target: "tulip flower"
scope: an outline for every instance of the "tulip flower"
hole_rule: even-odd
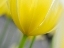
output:
[[[44,34],[48,32],[54,28],[58,21],[59,20],[62,9],[61,3],[60,5],[58,1],[59,0],[9,0],[10,9],[12,17],[14,21],[17,26],[25,35],[30,36],[39,35]]]
[[[0,8],[4,3],[8,0],[0,0]]]
[[[7,4],[6,1],[0,8],[0,15],[1,17],[4,13],[6,16],[10,16],[10,12]]]

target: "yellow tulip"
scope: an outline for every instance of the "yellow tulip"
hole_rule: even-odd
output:
[[[10,5],[9,3],[10,7],[10,9],[12,17],[15,23],[20,30],[25,34],[29,36],[38,35],[47,33],[49,31],[54,28],[58,21],[60,17],[60,14],[62,10],[62,8],[61,4],[58,4],[60,3],[56,0],[9,0]]]
[[[0,0],[0,8],[4,3],[8,0]]]
[[[7,3],[5,2],[0,8],[0,16],[3,16],[1,15],[6,14],[7,17],[8,15],[9,17],[10,13]]]

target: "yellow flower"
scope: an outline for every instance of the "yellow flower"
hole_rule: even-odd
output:
[[[8,0],[0,0],[0,8],[4,3]]]
[[[60,3],[56,0],[9,0],[10,5],[9,3],[10,7],[10,9],[12,17],[15,23],[20,30],[25,34],[29,36],[38,35],[47,33],[49,31],[54,28],[57,23],[60,16],[60,15],[62,8],[61,4],[58,4]]]
[[[8,15],[9,17],[10,13],[7,3],[6,2],[1,6],[0,7],[0,16],[3,16],[1,15],[6,14],[7,17]]]

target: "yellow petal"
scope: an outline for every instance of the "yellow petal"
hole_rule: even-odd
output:
[[[35,35],[44,34],[53,29],[58,22],[61,15],[60,15],[62,11],[62,5],[57,3],[56,1],[55,3],[52,7],[47,15],[47,16],[40,26],[36,29],[33,29],[35,30],[28,34],[31,35]],[[34,32],[35,32],[35,33],[34,34]]]
[[[44,19],[52,3],[52,0],[47,1],[49,0],[17,0],[18,2],[17,6],[18,4],[18,10],[17,10],[19,15],[19,19],[21,20],[19,20],[26,34],[27,33],[28,33],[37,28],[39,25]]]
[[[10,13],[7,3],[5,2],[0,8],[0,15],[3,16],[1,15],[6,14],[8,17],[10,14]]]
[[[25,34],[28,35],[37,35],[46,33],[52,29],[53,27],[54,29],[54,27],[57,23],[60,16],[61,11],[62,9],[61,5],[57,3],[57,0],[56,1],[54,4],[54,2],[55,0],[9,0],[10,5],[10,9],[12,16],[13,19],[18,28]]]
[[[21,26],[18,18],[18,14],[17,9],[16,0],[10,0],[7,2],[9,2],[11,14],[12,16],[12,20],[13,18],[14,22],[21,31],[23,31],[23,30]]]
[[[4,3],[8,0],[0,0],[0,8]]]

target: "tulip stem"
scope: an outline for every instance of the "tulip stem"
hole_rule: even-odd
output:
[[[23,48],[24,45],[26,41],[28,36],[24,35],[23,36],[23,37],[20,43],[19,48]]]
[[[35,40],[36,36],[34,36],[30,44],[29,48],[32,48],[33,45]]]

